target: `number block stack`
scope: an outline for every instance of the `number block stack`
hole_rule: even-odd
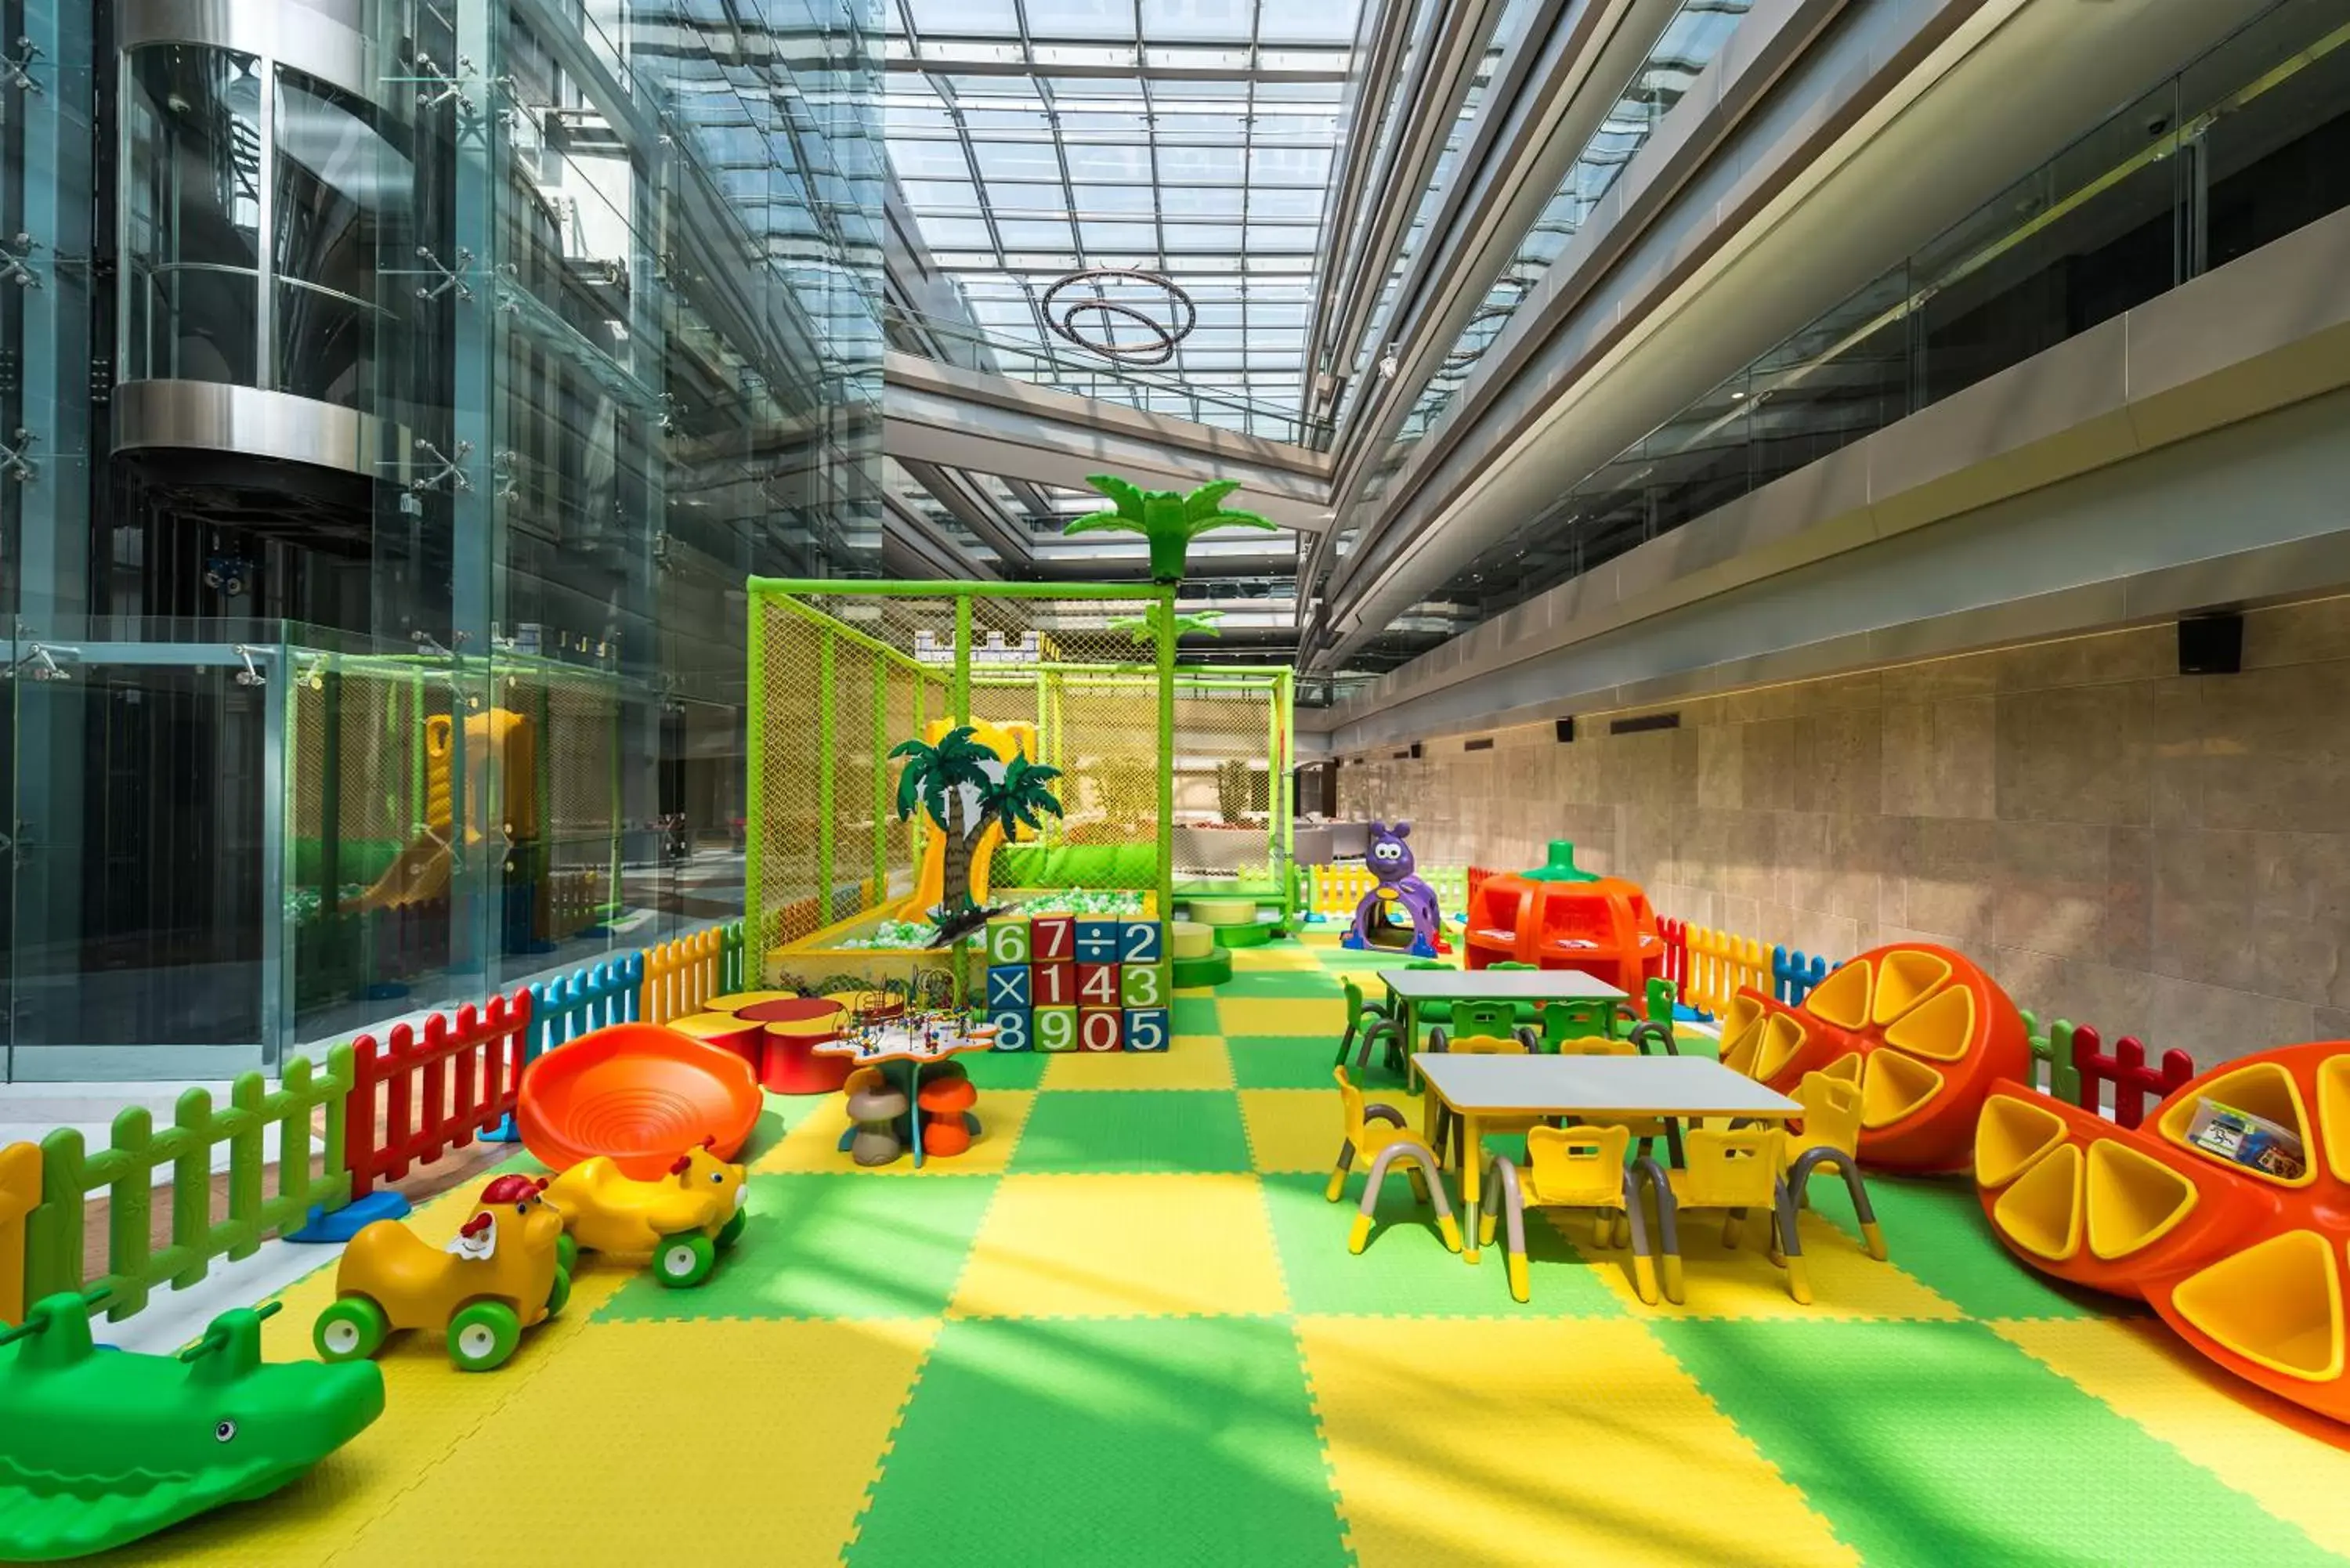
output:
[[[1170,1015],[1163,968],[1163,929],[1158,921],[1043,915],[1000,919],[988,923],[986,1005],[999,1051],[1160,1052],[1170,1044]]]

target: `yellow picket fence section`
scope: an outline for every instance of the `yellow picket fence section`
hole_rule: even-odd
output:
[[[1312,867],[1312,910],[1326,917],[1351,919],[1363,898],[1368,893],[1377,881],[1367,869],[1358,865],[1337,866],[1325,865]]]
[[[1362,900],[1378,882],[1372,873],[1361,864],[1315,866],[1310,868],[1309,910],[1327,918],[1351,919]],[[1421,867],[1417,873],[1438,896],[1440,909],[1449,913],[1461,909],[1466,904],[1466,867],[1447,866]]]
[[[0,1324],[14,1325],[24,1321],[27,1216],[41,1200],[42,1168],[40,1147],[28,1142],[0,1147]]]
[[[1682,1002],[1719,1017],[1724,1015],[1741,986],[1749,986],[1773,995],[1772,949],[1757,940],[1692,925],[1687,927],[1688,977],[1679,992]]]
[[[709,1000],[724,992],[725,929],[713,928],[647,949],[638,1018],[642,1022],[661,1024],[704,1010]]]

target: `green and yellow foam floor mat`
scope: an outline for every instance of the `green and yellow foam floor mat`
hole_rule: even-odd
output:
[[[1339,1133],[1330,1068],[1344,1012],[1337,976],[1395,961],[1336,949],[1333,936],[1236,952],[1232,983],[1176,1000],[1173,1049],[1162,1056],[971,1056],[985,1132],[962,1158],[864,1173],[847,1167],[838,1098],[776,1099],[753,1148],[749,1231],[706,1287],[670,1292],[625,1264],[589,1259],[567,1309],[494,1375],[460,1375],[429,1340],[388,1350],[389,1413],[301,1484],[118,1554],[175,1564],[828,1564],[869,1568],[999,1565],[1874,1564],[2283,1564],[2350,1559],[2350,1457],[2317,1425],[2203,1366],[2125,1303],[2064,1293],[2014,1263],[1990,1236],[1966,1183],[1875,1182],[1893,1262],[1872,1263],[1855,1244],[1840,1191],[1807,1216],[1816,1305],[1795,1305],[1766,1257],[1692,1240],[1686,1307],[1641,1306],[1617,1252],[1591,1249],[1583,1221],[1531,1222],[1532,1303],[1511,1300],[1498,1251],[1465,1265],[1393,1179],[1367,1252],[1347,1254],[1348,1210],[1322,1197]],[[309,1323],[332,1294],[330,1270],[293,1286],[268,1328],[274,1356],[307,1355]],[[454,1193],[420,1213],[423,1231],[445,1237],[468,1210]],[[1375,1063],[1373,1096],[1419,1110]]]

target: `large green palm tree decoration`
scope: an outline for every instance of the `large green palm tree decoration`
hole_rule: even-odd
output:
[[[1221,480],[1199,487],[1187,495],[1172,491],[1146,491],[1118,477],[1105,474],[1089,476],[1087,483],[1117,504],[1115,509],[1078,517],[1065,527],[1065,535],[1115,530],[1140,534],[1148,542],[1151,581],[1170,586],[1182,580],[1189,544],[1200,535],[1218,527],[1243,526],[1274,531],[1279,525],[1256,513],[1222,508],[1222,499],[1241,487],[1241,481]]]
[[[975,729],[967,725],[951,730],[934,745],[917,739],[905,742],[891,750],[890,757],[906,759],[896,796],[896,817],[906,822],[920,805],[943,832],[941,924],[972,909],[970,892],[971,841],[980,828],[987,792],[994,785],[985,764],[998,761],[993,753],[975,740]]]

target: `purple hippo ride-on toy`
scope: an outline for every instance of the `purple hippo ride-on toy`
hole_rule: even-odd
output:
[[[1409,822],[1399,822],[1391,829],[1375,821],[1370,826],[1366,864],[1378,881],[1358,904],[1350,930],[1342,940],[1341,947],[1359,950],[1393,950],[1394,944],[1375,940],[1382,929],[1409,926],[1414,935],[1407,951],[1415,958],[1435,958],[1444,950],[1439,905],[1435,891],[1416,875],[1416,861],[1406,841],[1410,828]]]

